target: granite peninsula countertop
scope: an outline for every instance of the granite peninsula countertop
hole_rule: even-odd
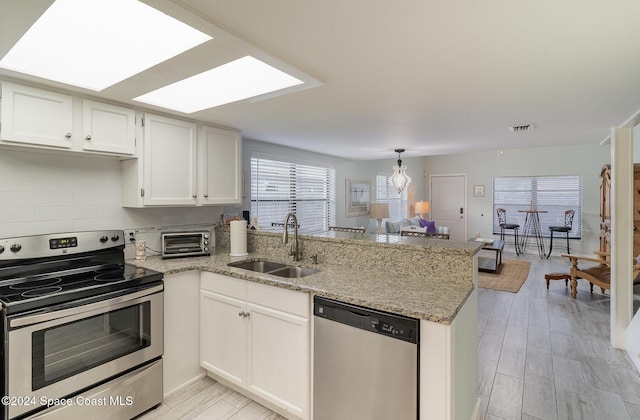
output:
[[[227,248],[217,248],[211,256],[165,259],[157,256],[147,257],[146,261],[128,260],[128,263],[159,271],[167,275],[193,270],[207,271],[269,285],[313,294],[349,303],[444,324],[450,324],[475,287],[472,283],[448,282],[446,278],[431,278],[419,275],[397,276],[391,271],[353,269],[324,262],[314,265],[306,263],[295,263],[290,259],[282,260],[265,253],[251,253],[245,257],[231,257]],[[242,260],[267,260],[317,269],[317,273],[301,278],[286,278],[230,267],[227,263]]]

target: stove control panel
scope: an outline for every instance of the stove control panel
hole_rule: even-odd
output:
[[[125,246],[123,230],[111,230],[109,231],[93,231],[38,235],[8,238],[0,238],[0,261],[31,258],[39,258],[51,256],[88,252],[115,247]]]
[[[69,237],[65,238],[58,238],[50,239],[49,242],[49,248],[52,249],[58,249],[63,248],[76,247],[78,246],[78,242],[77,237]]]

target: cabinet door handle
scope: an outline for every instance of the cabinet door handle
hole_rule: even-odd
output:
[[[65,134],[65,138],[70,139],[72,136],[73,135],[69,132]]]
[[[192,198],[193,196],[193,198],[197,198],[197,194],[193,194]]]
[[[246,316],[245,315],[245,312],[244,311],[240,311],[238,315],[242,317]]]
[[[208,198],[208,194],[204,194],[204,197],[207,198]]]
[[[90,136],[92,135],[87,135],[85,138],[85,140],[90,141],[92,137]]]

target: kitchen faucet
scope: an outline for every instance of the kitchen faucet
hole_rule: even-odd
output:
[[[298,236],[298,224],[296,215],[293,213],[288,213],[285,219],[284,226],[284,230],[282,240],[283,245],[288,243],[288,225],[290,217],[293,217],[294,231],[294,236],[289,253],[290,256],[293,256],[293,261],[300,261],[301,251],[299,247]]]

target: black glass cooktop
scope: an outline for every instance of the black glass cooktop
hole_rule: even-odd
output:
[[[163,277],[162,273],[128,264],[124,262],[125,239],[123,230],[70,232],[7,238],[0,238],[0,304],[4,315],[35,311],[41,312],[58,308],[62,305],[71,306],[97,301],[132,292],[136,290],[161,281]]]
[[[111,264],[94,267],[85,267],[63,271],[36,275],[8,280],[0,280],[0,303],[7,314],[31,310],[62,303],[74,301],[136,287],[160,281],[163,277],[162,273],[125,263]]]

